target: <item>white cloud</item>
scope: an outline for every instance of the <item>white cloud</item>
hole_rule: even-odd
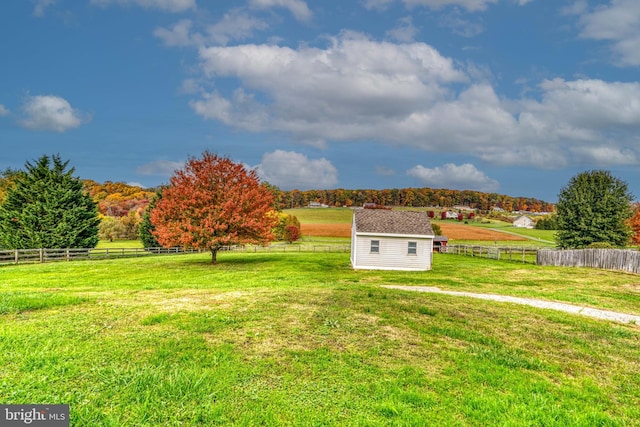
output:
[[[185,165],[184,162],[171,161],[165,160],[157,160],[137,167],[136,172],[142,175],[151,175],[168,176],[172,176],[176,170],[182,169]]]
[[[463,82],[467,77],[453,65],[453,61],[440,55],[435,49],[423,43],[399,44],[372,41],[356,33],[346,33],[333,40],[327,49],[302,47],[298,51],[287,47],[260,45],[243,45],[228,47],[212,47],[199,49],[203,71],[207,77],[236,77],[242,81],[243,89],[239,89],[229,98],[217,93],[207,93],[191,104],[196,112],[206,118],[219,120],[232,126],[248,127],[252,130],[276,130],[292,133],[300,140],[349,139],[367,137],[372,133],[371,122],[374,118],[384,125],[389,121],[394,121],[445,96],[448,91],[440,85],[446,82]],[[256,101],[256,97],[249,91],[260,93],[270,101],[266,103]]]
[[[70,129],[79,127],[82,123],[91,120],[88,116],[83,117],[83,114],[77,110],[73,109],[68,101],[60,97],[51,95],[44,96],[32,96],[28,97],[23,107],[24,119],[19,123],[24,127],[31,130],[64,132]]]
[[[614,142],[605,146],[595,146],[575,147],[570,150],[577,159],[587,163],[595,163],[603,167],[618,165],[633,165],[638,164],[638,157],[636,153],[631,150],[624,148],[616,147]]]
[[[160,28],[156,28],[153,32],[154,35],[162,40],[166,46],[184,46],[197,45],[201,42],[200,38],[196,35],[191,34],[192,21],[188,19],[177,21],[170,29]]]
[[[589,7],[587,0],[578,0],[573,3],[562,8],[561,9],[561,13],[564,15],[581,15],[587,12]]]
[[[9,115],[10,113],[10,112],[4,105],[0,104],[0,117]]]
[[[34,16],[40,17],[44,16],[46,8],[54,4],[55,4],[56,0],[36,0],[36,4],[35,4],[33,12]]]
[[[425,185],[435,188],[448,188],[464,190],[475,190],[489,192],[495,192],[499,187],[499,183],[495,180],[490,178],[471,164],[467,164],[457,165],[449,163],[442,166],[433,168],[426,168],[422,165],[418,165],[407,171],[407,174],[418,179]]]
[[[482,11],[486,10],[489,5],[498,3],[502,0],[399,0],[408,8],[419,6],[427,7],[431,9],[441,9],[447,7],[461,7],[471,12]],[[368,9],[385,10],[389,4],[393,3],[396,0],[364,0],[363,5]],[[523,6],[533,1],[534,0],[507,0],[508,2]]]
[[[241,9],[234,9],[224,14],[222,18],[217,22],[208,26],[196,30],[192,21],[188,19],[184,19],[177,22],[169,28],[156,28],[153,32],[154,36],[162,40],[165,46],[196,46],[201,47],[206,44],[225,45],[232,41],[243,40],[253,37],[256,31],[264,30],[268,28],[267,22],[251,16],[245,11]]]
[[[579,2],[575,3],[573,9],[566,10],[580,15],[580,25],[582,29],[580,36],[584,38],[611,42],[616,62],[623,66],[640,66],[640,9],[640,3],[636,0],[612,0],[609,4],[596,7],[593,11],[586,11],[583,3]]]
[[[303,21],[307,21],[311,19],[312,13],[305,1],[297,0],[250,0],[250,5],[256,8],[263,8],[282,7],[287,9],[295,16],[297,20]]]
[[[451,60],[424,43],[396,43],[374,41],[360,34],[346,32],[330,40],[325,48],[302,46],[296,49],[271,45],[246,45],[200,48],[202,87],[215,85],[215,79],[230,77],[238,80],[238,87],[230,93],[203,90],[190,104],[196,113],[207,119],[216,120],[236,128],[253,132],[272,132],[289,135],[298,141],[321,147],[332,141],[374,141],[391,145],[413,146],[430,152],[465,153],[489,163],[507,166],[531,166],[548,169],[587,163],[593,167],[614,164],[639,164],[640,157],[640,83],[607,82],[593,79],[567,81],[560,79],[543,81],[520,99],[500,98],[489,83],[468,82],[472,79],[486,81],[474,67],[463,71]],[[619,151],[606,153],[596,148],[604,145],[612,145]]]
[[[138,182],[127,182],[127,185],[134,187],[138,187],[143,189],[148,188],[142,184]]]
[[[400,42],[404,42],[406,43],[414,41],[415,37],[418,33],[418,29],[413,25],[412,16],[408,16],[403,18],[398,21],[398,26],[391,30],[387,31],[387,35],[391,37],[391,38]]]
[[[424,6],[434,9],[438,9],[449,6],[458,6],[470,11],[481,11],[486,9],[488,5],[497,3],[500,0],[402,0],[407,7]]]
[[[395,170],[384,166],[377,165],[375,168],[375,173],[379,175],[386,176],[391,176],[396,174]]]
[[[454,34],[464,37],[470,38],[476,36],[484,31],[484,26],[482,22],[477,19],[474,21],[464,18],[458,10],[456,10],[451,13],[442,15],[438,21],[438,25],[445,28],[449,28]]]
[[[295,189],[303,190],[325,188],[333,188],[338,182],[338,173],[336,168],[332,165],[330,161],[324,158],[316,159],[310,159],[303,154],[289,151],[277,150],[273,152],[264,154],[261,164],[257,168],[258,173],[262,179],[281,188],[286,190]]]
[[[221,20],[207,28],[208,39],[217,44],[226,45],[229,41],[236,40],[244,40],[253,36],[256,30],[265,30],[269,26],[263,21],[250,15],[243,10],[239,9],[234,9],[225,14]]]
[[[196,10],[196,0],[91,0],[92,4],[103,6],[107,6],[112,4],[127,5],[136,5],[148,9],[157,9],[169,12],[183,12],[189,10]]]
[[[182,83],[178,91],[179,93],[184,94],[195,94],[199,93],[203,90],[200,83],[197,79],[187,78]]]
[[[372,9],[381,11],[386,9],[387,8],[389,4],[393,3],[395,0],[363,0],[363,4],[366,9],[372,10]]]

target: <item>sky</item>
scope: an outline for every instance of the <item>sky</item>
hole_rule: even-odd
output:
[[[604,169],[628,183],[635,198],[640,198],[640,5],[638,0],[155,0],[5,0],[0,7],[0,169],[17,168],[44,155],[59,154],[83,179],[126,182],[148,188],[168,183],[173,172],[207,149],[257,170],[261,178],[283,189],[371,189],[424,187],[482,191],[554,201],[573,176],[587,170]]]

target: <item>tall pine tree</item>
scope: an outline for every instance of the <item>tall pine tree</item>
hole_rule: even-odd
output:
[[[8,189],[6,196],[0,207],[0,247],[12,249],[43,248],[93,248],[98,242],[98,229],[99,221],[96,203],[85,192],[81,180],[73,176],[74,168],[67,169],[68,161],[63,162],[57,154],[50,157],[44,155],[33,164],[28,161],[25,165],[26,171],[18,175],[13,186]]]
[[[155,207],[157,203],[162,197],[162,190],[161,188],[151,200],[145,212],[142,217],[139,227],[139,237],[143,244],[143,248],[159,247],[160,245],[157,240],[153,233],[155,228],[151,222],[150,217],[150,213]]]

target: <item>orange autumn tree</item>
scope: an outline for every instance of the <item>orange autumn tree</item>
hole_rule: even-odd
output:
[[[248,171],[240,164],[235,163],[229,159],[206,151],[201,158],[191,158],[182,170],[176,171],[171,179],[169,187],[163,189],[162,197],[150,213],[150,219],[155,229],[153,233],[160,245],[209,250],[212,255],[212,263],[216,263],[217,253],[224,246],[238,244],[263,244],[274,239],[272,231],[277,221],[277,216],[270,214],[273,204],[273,194],[266,186],[262,186],[255,170]]]

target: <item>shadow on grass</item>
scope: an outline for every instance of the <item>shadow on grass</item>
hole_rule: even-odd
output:
[[[27,293],[21,292],[0,293],[0,315],[5,314],[44,309],[63,306],[80,304],[89,301],[89,298],[47,292]]]

